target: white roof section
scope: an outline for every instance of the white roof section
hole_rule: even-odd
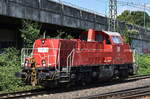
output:
[[[112,36],[121,36],[120,33],[116,32],[106,31],[102,31],[105,33]]]

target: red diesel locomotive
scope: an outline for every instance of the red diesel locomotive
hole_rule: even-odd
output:
[[[91,29],[90,29],[86,32],[82,32],[80,35],[79,39],[73,39],[69,40],[63,39],[39,39],[35,41],[32,49],[26,48],[22,49],[22,61],[23,69],[21,73],[22,77],[27,84],[31,84],[34,85],[39,84],[48,87],[56,85],[60,83],[88,83],[94,80],[94,81],[103,80],[109,80],[115,78],[123,79],[129,77],[127,76],[133,75],[136,71],[136,66],[134,62],[134,60],[133,53],[128,44],[126,44],[120,34],[116,32],[100,31],[95,31]]]

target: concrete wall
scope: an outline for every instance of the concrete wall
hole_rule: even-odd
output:
[[[51,0],[0,0],[0,15],[4,15],[13,17],[29,19],[45,23],[60,25],[66,26],[69,27],[84,29],[93,28],[100,30],[101,29],[107,29],[107,19],[104,17],[78,9],[65,5],[50,1]]]

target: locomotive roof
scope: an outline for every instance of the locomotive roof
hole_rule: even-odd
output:
[[[102,31],[108,35],[121,36],[120,33],[116,32],[106,31]]]

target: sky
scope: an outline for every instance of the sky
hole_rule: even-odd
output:
[[[53,0],[56,1],[63,1],[69,3],[70,3],[79,7],[85,8],[96,12],[100,13],[101,15],[108,16],[108,12],[109,8],[108,10],[109,6],[108,8],[109,2],[109,0]],[[144,11],[144,9],[133,7],[128,6],[126,5],[118,4],[118,15],[119,15],[125,10],[138,11],[136,10]],[[144,5],[144,2],[148,8],[149,6],[150,7],[150,1],[150,0],[117,0],[119,1],[123,1],[132,3],[132,2],[136,4],[143,5]],[[149,9],[149,10],[146,10],[147,14],[148,12],[150,16],[150,8]]]

